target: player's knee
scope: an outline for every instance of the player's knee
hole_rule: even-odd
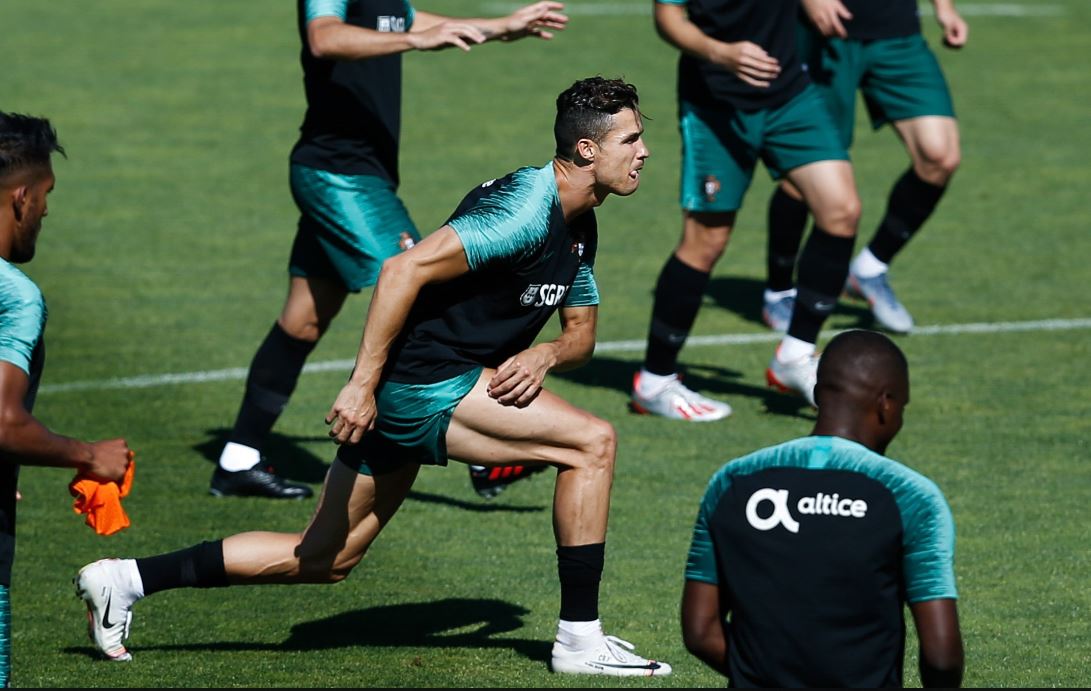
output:
[[[363,557],[363,551],[356,553],[346,552],[344,544],[338,545],[311,540],[302,542],[297,550],[299,577],[302,582],[317,584],[332,584],[344,581]]]
[[[589,466],[597,471],[612,475],[615,461],[617,445],[617,436],[615,428],[607,421],[597,418],[593,418],[593,422],[585,427],[586,436],[583,446],[583,451]]]
[[[935,152],[935,156],[926,156],[922,162],[922,167],[926,173],[921,177],[934,185],[946,185],[958,168],[961,162],[961,153],[957,148]]]
[[[861,203],[857,194],[846,194],[839,199],[823,208],[820,216],[816,213],[816,222],[830,234],[840,237],[855,237],[861,214]]]

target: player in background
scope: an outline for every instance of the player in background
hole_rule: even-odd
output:
[[[621,676],[669,675],[671,666],[635,655],[630,644],[603,633],[598,606],[617,442],[614,427],[542,387],[548,372],[584,365],[593,355],[599,298],[593,270],[598,234],[594,210],[611,194],[626,196],[636,191],[647,152],[635,86],[594,76],[575,83],[557,97],[555,157],[544,166],[523,168],[471,190],[447,223],[413,247],[386,260],[374,290],[353,372],[327,415],[331,437],[340,445],[312,519],[301,533],[248,532],[151,558],[98,561],[81,569],[76,584],[89,610],[95,646],[111,660],[129,660],[124,644],[134,604],[142,597],[173,588],[264,584],[335,583],[347,577],[405,499],[422,465],[447,465],[448,458],[484,465],[549,465],[557,469],[553,513],[561,605],[551,662],[553,672]],[[560,316],[561,334],[553,340],[532,345],[554,313]]]
[[[38,286],[15,265],[32,261],[43,220],[48,213],[47,197],[56,183],[51,160],[53,151],[65,155],[50,122],[43,118],[0,112],[0,687],[11,686],[12,668],[12,618],[10,594],[15,550],[17,485],[21,465],[69,468],[102,481],[121,482],[132,458],[125,439],[88,442],[54,433],[32,414],[45,359],[44,333],[47,317],[46,303]]]
[[[852,168],[828,112],[804,70],[795,42],[797,0],[741,0],[732,4],[718,0],[656,0],[654,21],[661,37],[681,52],[678,69],[679,124],[683,147],[681,179],[682,237],[657,279],[643,367],[635,375],[630,404],[635,411],[690,421],[715,421],[731,414],[730,405],[704,397],[681,384],[677,358],[694,324],[712,271],[726,248],[759,158],[775,179],[788,179],[801,190],[816,219],[816,226],[800,258],[800,294],[792,322],[765,372],[768,384],[804,397],[812,405],[818,336],[844,285],[860,212]]]
[[[903,352],[887,337],[875,331],[854,330],[841,333],[829,342],[819,363],[817,384],[818,418],[810,436],[763,449],[726,463],[710,480],[699,508],[687,564],[681,614],[683,637],[687,650],[739,687],[901,688],[905,639],[904,607],[907,603],[917,629],[921,683],[926,687],[958,687],[962,680],[964,657],[956,604],[957,593],[953,565],[955,538],[952,514],[940,489],[923,475],[883,455],[900,428],[909,398],[908,366]]]
[[[961,160],[959,130],[949,89],[939,64],[922,35],[916,0],[802,0],[806,20],[801,18],[800,44],[812,78],[825,98],[847,149],[852,145],[858,90],[863,96],[874,129],[890,124],[904,145],[911,164],[892,186],[884,215],[870,242],[852,260],[846,290],[849,295],[866,299],[879,326],[894,333],[909,333],[915,324],[911,315],[897,298],[888,280],[888,266],[934,212]],[[771,196],[768,212],[767,280],[762,315],[769,328],[782,332],[788,327],[796,297],[793,273],[808,214],[806,204],[791,183],[784,180]],[[936,19],[942,29],[944,46],[957,49],[967,44],[968,27],[950,0],[932,0]]]
[[[490,19],[457,19],[417,10],[406,0],[298,0],[298,25],[307,109],[290,160],[290,186],[301,215],[289,262],[289,289],[281,313],[252,358],[241,405],[210,482],[210,494],[299,499],[313,495],[310,487],[279,478],[263,461],[263,449],[269,434],[294,391],[305,362],[349,295],[374,284],[383,260],[419,242],[419,232],[397,194],[403,52],[457,48],[465,51],[490,40],[512,41],[528,36],[549,39],[568,22],[560,2],[535,2],[504,16]]]

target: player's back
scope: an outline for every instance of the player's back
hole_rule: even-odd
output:
[[[807,437],[751,454],[726,465],[711,481],[702,511],[708,514],[707,528],[716,557],[717,578],[731,599],[730,676],[735,686],[842,686],[869,687],[901,686],[904,645],[905,547],[928,549],[934,542],[922,533],[951,528],[942,520],[920,522],[919,517],[936,515],[937,500],[947,508],[934,484],[921,475],[858,444],[835,437]],[[946,555],[936,554],[935,562],[943,562]]]

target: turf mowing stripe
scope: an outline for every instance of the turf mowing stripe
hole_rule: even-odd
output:
[[[1065,14],[1065,8],[1060,5],[1045,5],[1014,3],[957,3],[957,11],[963,16],[1020,17],[1045,16],[1059,16]],[[651,3],[611,2],[597,2],[593,3],[570,4],[564,8],[565,14],[572,16],[614,16],[651,15]],[[483,5],[484,11],[489,14],[504,14],[512,12],[522,6],[518,3],[500,2],[488,2]],[[932,7],[920,7],[920,15],[933,15]]]
[[[157,386],[246,379],[247,368],[230,368],[210,371],[153,375],[41,385],[39,393],[54,393],[96,390],[149,388]],[[948,325],[919,326],[914,329],[912,336],[945,335],[1070,330],[1091,328],[1091,318],[1055,319],[1019,322],[975,323]],[[739,345],[779,341],[782,336],[776,333],[766,332],[753,334],[727,334],[707,336],[693,336],[687,339],[686,346],[727,345]],[[641,339],[598,343],[595,353],[636,351],[643,350],[646,342]],[[355,360],[345,359],[306,364],[302,372],[309,373],[336,371],[349,371]],[[840,332],[832,330],[822,332],[822,337],[830,338]]]

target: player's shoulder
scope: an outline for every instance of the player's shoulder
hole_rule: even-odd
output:
[[[14,264],[4,260],[0,260],[0,304],[5,309],[10,309],[15,306],[31,306],[40,304],[42,300],[42,294],[36,283]]]

